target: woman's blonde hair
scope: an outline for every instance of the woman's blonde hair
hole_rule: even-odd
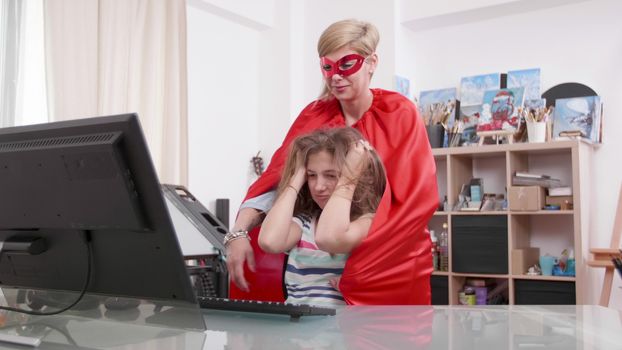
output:
[[[343,47],[347,46],[366,58],[375,52],[379,41],[379,33],[376,27],[371,23],[353,19],[348,19],[333,23],[329,27],[325,29],[318,40],[317,49],[320,58]],[[320,99],[325,99],[331,96],[328,88],[324,85]]]
[[[298,137],[292,142],[288,156],[277,191],[277,196],[286,190],[299,164],[307,165],[309,156],[325,151],[331,155],[337,167],[340,171],[344,168],[346,155],[351,145],[363,139],[362,135],[355,129],[350,127],[323,129]],[[383,195],[386,185],[386,178],[383,164],[375,150],[371,150],[365,153],[370,156],[366,159],[366,164],[358,180],[353,197],[350,215],[350,219],[354,220],[364,214],[375,212]],[[294,209],[294,214],[300,214],[312,216],[321,210],[312,198],[307,183],[300,190]]]

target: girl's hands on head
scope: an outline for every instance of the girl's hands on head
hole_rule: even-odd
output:
[[[290,181],[289,185],[293,187],[296,191],[300,192],[300,190],[307,181],[306,176],[306,167],[304,161],[300,155],[297,155],[297,161],[296,170]]]
[[[342,176],[343,176],[350,180],[355,181],[359,178],[368,161],[369,157],[369,151],[373,149],[370,144],[365,140],[359,140],[351,145],[346,156],[345,162],[345,166],[342,172]]]

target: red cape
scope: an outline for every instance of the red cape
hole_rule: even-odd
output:
[[[400,94],[380,89],[371,89],[374,96],[372,106],[353,127],[360,131],[378,152],[386,168],[387,186],[368,235],[364,241],[352,251],[344,269],[339,288],[348,304],[430,304],[430,276],[432,272],[431,242],[425,227],[439,203],[435,165],[423,123],[414,104]],[[275,152],[267,169],[257,181],[249,188],[246,199],[252,198],[272,190],[278,185],[290,142],[298,136],[318,129],[345,126],[345,121],[337,99],[326,101],[315,101],[306,107],[292,125],[281,147]],[[250,233],[258,269],[255,274],[247,270],[246,276],[250,283],[251,293],[242,292],[231,283],[230,297],[263,300],[283,300],[282,285],[283,254],[276,255],[264,253],[256,244],[258,229]]]

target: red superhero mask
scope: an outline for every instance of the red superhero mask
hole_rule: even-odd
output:
[[[351,75],[359,71],[365,59],[363,56],[356,54],[350,54],[342,57],[336,62],[332,61],[326,57],[320,57],[321,69],[323,74],[325,78],[330,79],[333,75],[338,74],[344,77]]]

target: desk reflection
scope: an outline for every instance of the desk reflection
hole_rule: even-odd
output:
[[[231,313],[224,311],[204,310],[207,330],[206,349],[219,349],[218,335],[226,334],[224,349],[246,350],[253,349],[390,349],[411,348],[415,346],[419,349],[426,349],[432,338],[432,322],[434,314],[433,307],[418,307],[416,312],[401,312],[403,307],[397,306],[369,307],[349,307],[338,309],[336,316],[304,316],[297,322],[290,322],[287,316],[238,313]]]
[[[287,316],[234,313],[222,311],[204,310],[207,332],[205,349],[227,349],[236,350],[259,349],[454,349],[460,350],[481,349],[528,349],[532,348],[569,350],[576,349],[620,349],[622,342],[622,315],[619,311],[595,306],[488,306],[484,307],[432,306],[363,306],[339,308],[336,316],[305,316],[298,322],[290,322]]]

